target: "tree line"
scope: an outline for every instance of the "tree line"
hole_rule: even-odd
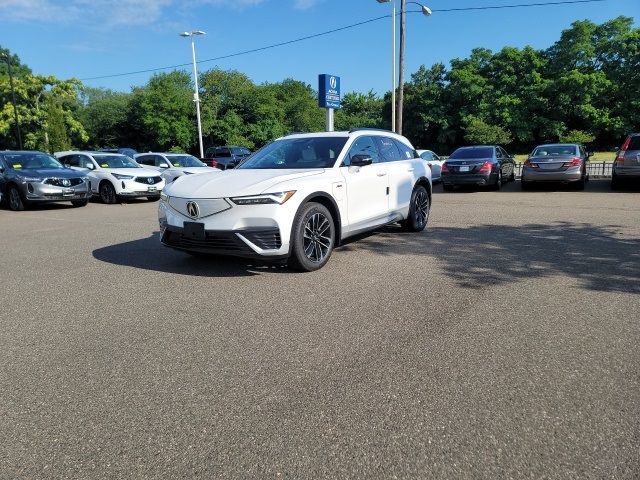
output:
[[[601,148],[616,147],[628,132],[640,129],[640,32],[631,17],[619,17],[599,25],[587,20],[574,22],[549,49],[506,47],[496,53],[484,48],[475,48],[467,58],[451,60],[449,67],[441,63],[420,67],[405,85],[404,134],[417,146],[446,154],[459,145],[478,143],[499,143],[514,151],[525,152],[537,143],[552,141],[575,141]],[[188,151],[194,153],[198,151],[192,78],[186,70],[156,74],[144,85],[124,92],[88,87],[75,79],[65,80],[35,74],[14,55],[0,48],[12,62],[17,106],[25,148],[52,152],[66,149],[126,146],[142,151]],[[275,138],[291,132],[318,131],[324,129],[324,111],[317,106],[317,93],[312,86],[292,78],[281,82],[256,84],[242,72],[211,69],[200,74],[203,137],[205,146],[229,144],[258,148]],[[347,93],[343,98],[343,108],[335,113],[336,129],[359,127],[390,128],[391,93],[380,96],[372,91]],[[6,62],[0,64],[0,148],[17,148],[13,109]]]

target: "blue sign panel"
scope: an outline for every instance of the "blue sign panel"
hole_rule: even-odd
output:
[[[341,108],[340,77],[334,75],[322,74],[319,77],[319,103],[320,107],[337,109]]]

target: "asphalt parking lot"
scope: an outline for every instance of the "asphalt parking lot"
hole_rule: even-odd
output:
[[[156,203],[137,202],[111,206],[94,203],[80,210],[57,205],[16,213],[0,209],[2,268],[0,358],[0,478],[639,478],[640,466],[640,192],[610,192],[608,182],[595,180],[582,192],[553,188],[523,193],[513,183],[500,192],[436,192],[429,227],[423,234],[405,234],[392,227],[356,240],[336,250],[326,268],[311,274],[293,273],[282,267],[264,267],[240,260],[200,260],[162,247],[158,242]]]

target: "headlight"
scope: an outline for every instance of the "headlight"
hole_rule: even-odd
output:
[[[289,191],[285,192],[271,193],[251,196],[233,197],[230,199],[237,205],[251,205],[274,204],[283,204],[287,201],[294,195],[296,191]]]
[[[169,196],[165,193],[162,191],[161,190],[160,196],[161,200],[167,202],[169,198]]]
[[[41,182],[45,179],[44,178],[38,177],[20,177],[23,182]]]
[[[129,180],[134,178],[134,177],[129,175],[125,175],[114,173],[111,174],[117,179],[120,180]]]

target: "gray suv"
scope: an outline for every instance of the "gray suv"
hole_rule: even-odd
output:
[[[614,190],[620,188],[622,182],[640,181],[640,133],[629,134],[621,148],[617,153],[612,169],[612,177],[611,188]]]
[[[87,205],[90,195],[85,173],[66,168],[50,155],[37,151],[1,151],[0,156],[0,196],[7,204],[11,210],[19,211],[33,203],[70,201],[74,207],[81,207]]]

